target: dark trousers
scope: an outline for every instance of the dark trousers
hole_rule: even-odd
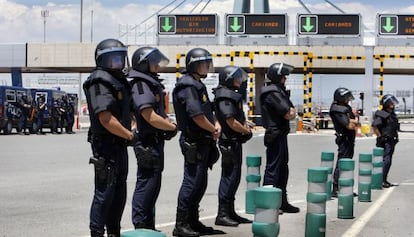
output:
[[[27,114],[23,112],[19,119],[19,122],[18,127],[20,131],[21,129],[21,132],[25,132],[27,125],[27,120],[28,114]]]
[[[282,194],[286,196],[286,190],[288,179],[289,174],[288,161],[289,160],[288,147],[287,135],[279,135],[271,145],[267,146],[266,151],[266,166],[264,176],[263,185],[271,185],[278,188],[282,190]]]
[[[339,166],[339,160],[343,158],[347,158],[352,159],[354,155],[354,151],[355,141],[354,139],[344,139],[337,140],[338,150],[338,154],[335,168],[333,176],[333,183],[336,187],[338,185],[339,173],[339,169],[338,164]]]
[[[90,212],[90,230],[99,233],[104,233],[104,228],[106,227],[108,233],[120,234],[120,224],[125,205],[127,188],[126,183],[128,168],[128,157],[126,145],[116,144],[104,141],[100,141],[92,143],[92,148],[93,152],[108,161],[111,160],[114,162],[113,167],[115,171],[115,178],[114,182],[108,183],[103,183],[98,181],[97,175],[95,171],[95,190]]]
[[[222,168],[221,177],[220,181],[218,194],[219,198],[219,203],[233,203],[235,199],[235,195],[239,186],[241,177],[242,153],[242,145],[238,142],[232,142],[228,143],[224,142],[219,142],[220,145],[224,145],[231,148],[231,150],[234,156],[233,164],[228,164],[222,161]],[[223,160],[223,154],[222,157]]]
[[[384,147],[383,164],[383,181],[387,181],[388,175],[392,162],[392,157],[395,149],[395,145],[394,141],[390,142],[386,142]]]
[[[179,192],[177,209],[184,212],[193,211],[198,211],[199,204],[205,192],[207,187],[208,172],[208,165],[209,163],[208,158],[210,155],[210,145],[202,142],[198,142],[197,145],[197,152],[201,158],[194,163],[190,163],[186,160],[184,163],[184,175],[181,187]],[[183,143],[185,139],[182,135],[180,141],[181,148],[184,154],[183,147]]]
[[[39,111],[39,112],[37,116],[37,124],[38,132],[44,132],[42,131],[43,129],[43,123],[44,113],[43,111]]]
[[[152,158],[158,160],[157,165],[159,167],[147,168],[142,167],[138,164],[136,185],[133,196],[132,203],[132,221],[135,226],[145,226],[150,227],[150,223],[154,223],[154,210],[156,202],[160,192],[162,175],[164,155],[164,142],[156,144],[152,145]]]

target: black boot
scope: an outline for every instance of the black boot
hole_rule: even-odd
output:
[[[219,203],[219,207],[218,214],[215,221],[215,225],[228,226],[234,227],[238,226],[239,223],[231,218],[230,215],[230,204],[226,203]]]
[[[102,233],[100,233],[96,231],[91,231],[91,237],[104,237],[104,234]]]
[[[230,217],[231,219],[236,221],[240,224],[243,224],[252,223],[252,221],[246,218],[240,216],[235,212],[234,203],[233,201],[231,204],[230,202]]]
[[[195,232],[190,226],[188,220],[188,212],[186,211],[181,211],[177,210],[176,222],[175,227],[173,231],[173,236],[188,237],[198,237],[200,236],[199,232]]]
[[[288,202],[287,198],[287,194],[283,194],[282,192],[282,204],[280,208],[280,210],[281,210],[285,213],[296,213],[300,212],[300,210],[299,208],[292,205]]]
[[[338,184],[333,184],[333,188],[331,196],[334,197],[336,197],[337,199],[338,195],[338,190],[339,192]]]
[[[215,233],[214,227],[206,226],[201,222],[199,220],[199,214],[198,209],[196,210],[190,210],[189,213],[189,224],[192,229],[197,232],[199,232],[200,235],[209,235]]]

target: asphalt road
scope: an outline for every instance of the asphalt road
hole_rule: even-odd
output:
[[[88,160],[91,154],[89,145],[86,141],[86,131],[79,131],[73,135],[55,135],[49,134],[45,136],[35,135],[25,136],[13,134],[0,136],[0,237],[40,236],[47,237],[64,236],[77,237],[88,236],[89,210],[93,192],[93,169]],[[414,236],[414,228],[412,214],[414,207],[414,167],[412,159],[414,133],[400,133],[400,142],[397,146],[390,174],[390,180],[401,185],[388,189],[372,191],[372,202],[361,203],[355,198],[354,211],[355,219],[337,219],[337,199],[327,202],[326,236]],[[281,229],[279,236],[304,236],[306,207],[307,178],[307,168],[320,166],[320,155],[322,151],[336,151],[333,133],[329,130],[314,134],[289,134],[290,176],[288,187],[289,200],[301,208],[300,214],[284,214],[279,218]],[[161,192],[156,208],[156,222],[158,228],[171,237],[174,225],[177,196],[182,178],[183,161],[176,138],[166,144],[166,161]],[[220,167],[217,163],[209,173],[209,184],[205,195],[201,203],[200,216],[204,224],[213,225],[217,209],[217,192],[220,175]],[[128,182],[128,198],[122,222],[123,231],[133,229],[131,221],[131,197],[135,184],[136,162],[132,149],[129,149],[130,163]],[[263,129],[255,132],[255,137],[244,146],[244,155],[262,155],[262,165],[265,161],[263,141]],[[236,228],[214,227],[225,232],[224,236],[252,236],[251,225],[247,224]],[[355,157],[362,152],[371,152],[375,142],[374,138],[359,138],[356,143]],[[253,219],[253,216],[244,214],[244,209],[246,182],[243,178],[236,198],[236,208],[242,215]],[[244,166],[243,177],[246,171]]]

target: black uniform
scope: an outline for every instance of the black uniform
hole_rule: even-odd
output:
[[[243,143],[250,139],[252,134],[242,134],[235,131],[229,127],[226,121],[229,118],[233,118],[241,124],[244,124],[246,120],[243,108],[243,99],[241,94],[222,85],[219,85],[215,90],[215,100],[216,116],[222,128],[222,132],[219,141],[219,146],[222,156],[222,160],[221,165],[222,169],[218,195],[219,203],[219,211],[218,216],[216,219],[216,224],[221,223],[221,225],[231,226],[235,226],[241,223],[250,223],[250,221],[237,215],[234,210],[234,206],[235,196],[240,183],[241,176],[242,156],[242,143]]]
[[[19,121],[18,128],[20,134],[24,134],[23,133],[27,135],[29,134],[29,131],[26,132],[27,122],[28,119],[30,115],[31,107],[30,108],[31,103],[29,100],[27,95],[22,95],[18,100],[18,105],[22,112],[20,118],[19,116]]]
[[[148,108],[153,108],[154,112],[163,118],[167,118],[165,111],[164,98],[165,96],[164,87],[160,82],[157,77],[150,77],[149,75],[133,70],[129,73],[129,77],[133,78],[132,85],[132,90],[133,108],[140,137],[139,141],[134,145],[134,149],[138,164],[136,185],[132,201],[132,221],[136,229],[137,228],[155,229],[155,224],[153,210],[161,188],[161,177],[164,166],[164,131],[158,129],[149,124],[141,115],[142,110]]]
[[[173,104],[175,109],[178,127],[181,132],[180,141],[180,147],[185,159],[184,168],[184,178],[180,189],[178,198],[177,215],[179,220],[184,220],[188,221],[193,230],[197,230],[194,222],[198,222],[199,217],[198,208],[207,186],[208,168],[212,166],[217,160],[219,156],[218,150],[211,134],[197,125],[192,118],[198,115],[204,114],[209,121],[214,124],[213,104],[209,100],[205,85],[200,81],[195,80],[190,74],[185,74],[177,83],[173,91]]]
[[[37,133],[39,134],[43,134],[43,127],[44,113],[47,108],[46,105],[45,97],[43,95],[38,97],[36,107],[37,105],[37,125],[38,129]]]
[[[334,125],[336,138],[335,142],[338,147],[338,152],[336,166],[334,172],[334,178],[333,183],[334,187],[338,187],[339,170],[338,166],[339,162],[339,159],[348,158],[352,159],[354,154],[355,138],[356,133],[354,129],[351,130],[346,127],[349,123],[350,119],[355,119],[355,115],[354,115],[350,106],[346,104],[340,103],[334,101],[331,105],[329,114],[331,118]]]
[[[266,147],[266,167],[264,176],[263,185],[270,185],[282,189],[282,206],[287,204],[287,198],[286,189],[289,173],[288,162],[289,160],[287,136],[290,130],[289,121],[283,117],[289,112],[290,108],[294,107],[284,86],[273,84],[263,87],[260,95],[261,109],[263,121],[263,125],[266,130],[264,140],[264,144]]]
[[[377,128],[381,132],[381,136],[377,137],[377,142],[376,146],[384,148],[383,163],[384,163],[383,170],[383,181],[387,183],[388,174],[391,166],[393,153],[394,153],[395,147],[398,141],[398,128],[399,124],[397,116],[394,112],[388,112],[384,110],[379,110],[375,113],[373,121],[372,126]]]
[[[115,77],[104,70],[96,69],[85,82],[83,86],[87,101],[91,124],[88,139],[91,144],[93,155],[91,161],[95,166],[95,191],[90,214],[90,226],[91,232],[95,232],[103,235],[105,226],[107,228],[107,232],[116,234],[120,232],[120,223],[126,200],[126,183],[128,168],[127,144],[125,140],[111,133],[102,126],[98,118],[99,113],[105,111],[110,111],[114,117],[116,117],[125,128],[130,129],[131,120],[130,117],[130,87],[125,77],[118,75]]]

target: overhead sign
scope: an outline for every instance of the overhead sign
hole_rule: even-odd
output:
[[[360,36],[360,23],[361,25],[360,15],[354,14],[352,15],[346,14],[300,14],[298,16],[298,35],[339,35],[356,36]]]
[[[414,15],[405,15],[385,14],[382,14],[378,15],[378,34],[381,35],[387,36],[392,35],[414,35]]]
[[[231,14],[227,14],[226,17],[226,33],[230,35],[240,35],[244,34],[259,35],[286,35],[286,14]]]
[[[217,15],[213,14],[191,14],[187,15],[158,15],[158,34],[163,35],[215,35],[217,32]]]

